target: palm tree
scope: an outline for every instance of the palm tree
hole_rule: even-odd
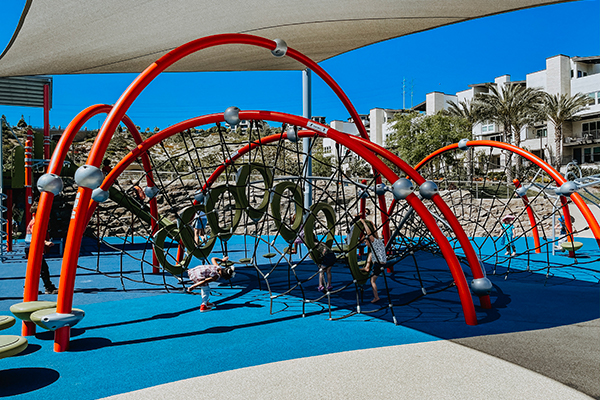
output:
[[[463,118],[469,123],[469,131],[472,133],[474,125],[480,120],[477,104],[468,100],[464,100],[457,103],[450,101],[448,107],[447,113],[450,115]],[[469,148],[467,151],[466,157],[467,169],[467,180],[471,182],[473,175],[473,149]]]
[[[477,107],[477,103],[471,102],[468,100],[464,100],[457,103],[450,101],[448,107],[448,113],[451,115],[464,118],[469,122],[472,128],[476,123],[480,121],[479,115]]]
[[[507,83],[499,90],[496,85],[492,84],[487,85],[489,92],[476,95],[474,101],[478,116],[480,121],[490,121],[502,127],[502,140],[507,143],[511,138],[518,148],[521,142],[520,132],[522,127],[526,126],[531,119],[531,115],[536,114],[541,106],[542,102],[542,92],[536,89],[526,87],[519,84],[515,84]],[[512,182],[512,170],[507,167],[507,180],[509,184]],[[506,151],[506,166],[509,167],[512,153]],[[517,162],[517,172],[520,168],[520,158]]]
[[[567,121],[576,119],[577,113],[586,109],[589,103],[589,98],[580,92],[573,96],[566,94],[557,94],[551,95],[546,93],[544,97],[543,111],[545,116],[553,125],[555,129],[555,146],[554,153],[555,157],[554,166],[559,171],[562,163],[562,125]]]

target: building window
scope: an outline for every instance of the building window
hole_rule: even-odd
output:
[[[592,148],[584,148],[584,163],[600,162],[600,147],[594,147]]]
[[[596,102],[596,93],[594,92],[587,94],[588,98],[588,105],[594,105]]]
[[[494,141],[502,142],[503,141],[502,139],[502,135],[494,135],[496,136],[491,136],[489,139],[489,140]]]
[[[495,130],[494,124],[488,121],[486,121],[482,123],[482,127],[481,131],[482,133],[489,132],[494,132]]]
[[[582,125],[582,137],[585,139],[596,139],[600,138],[600,121],[592,121],[594,122],[584,123]]]
[[[542,128],[540,129],[536,129],[536,138],[547,137],[547,128]]]

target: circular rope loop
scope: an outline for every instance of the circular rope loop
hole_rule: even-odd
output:
[[[353,226],[352,233],[349,244],[348,261],[349,266],[354,279],[361,285],[365,283],[369,277],[369,272],[364,271],[359,268],[357,250],[359,246],[361,236],[366,229],[363,222],[366,222],[371,232],[375,230],[372,222],[367,220],[358,220]]]
[[[174,265],[169,262],[167,258],[168,252],[164,252],[166,238],[169,237],[175,240],[179,237],[179,229],[175,223],[166,226],[157,231],[154,237],[154,248],[157,260],[158,260],[161,266],[173,275],[181,275],[185,269],[186,270],[190,263],[192,258],[191,254],[188,253],[181,262]]]
[[[240,205],[240,207],[246,211],[248,215],[253,221],[258,222],[264,215],[268,207],[270,198],[269,192],[273,184],[273,175],[270,169],[263,164],[254,162],[242,165],[237,172],[237,176],[236,183]],[[263,178],[264,186],[265,186],[264,191],[263,198],[260,204],[256,207],[251,206],[245,189],[252,186],[248,184],[248,179],[251,175],[252,171],[258,171]]]
[[[201,259],[208,259],[216,242],[216,236],[212,236],[208,241],[201,246],[198,246],[195,241],[192,229],[189,224],[197,213],[201,211],[206,212],[206,207],[201,204],[198,204],[185,208],[182,212],[180,217],[182,222],[179,232],[180,239],[187,251],[194,257]]]
[[[303,222],[303,208],[304,198],[300,187],[296,183],[288,181],[278,183],[273,190],[271,205],[272,217],[280,234],[288,243],[292,243],[297,237]],[[292,192],[293,200],[295,207],[294,221],[290,227],[283,222],[281,215],[281,199],[286,189]]]
[[[330,249],[334,241],[336,218],[336,214],[332,206],[326,203],[317,203],[310,206],[310,211],[304,225],[305,239],[305,244],[310,251],[313,259],[319,259],[316,249],[316,242],[320,242],[320,240],[316,240],[315,233],[315,227],[317,220],[317,213],[322,212],[326,219],[327,231],[325,239],[325,243]]]
[[[223,241],[229,240],[232,236],[240,221],[242,216],[242,208],[240,207],[241,201],[237,188],[226,185],[221,185],[215,187],[210,190],[206,203],[206,213],[208,222],[214,235],[213,237],[218,237]],[[226,192],[228,192],[233,196],[235,204],[235,213],[230,224],[222,228],[219,223],[218,212],[215,210],[215,206],[220,196]]]

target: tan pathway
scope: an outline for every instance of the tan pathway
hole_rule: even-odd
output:
[[[431,342],[353,351],[273,363],[184,380],[111,397],[118,400],[137,399],[359,399],[478,399],[486,400],[543,399],[591,399],[585,395],[552,379],[511,363],[456,343],[445,341]]]

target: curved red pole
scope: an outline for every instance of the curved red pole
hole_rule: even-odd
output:
[[[144,170],[146,173],[146,180],[147,186],[155,186],[154,181],[151,163],[149,158],[146,152],[142,152],[140,156]],[[132,136],[137,146],[144,141],[143,140],[140,133],[135,125],[127,115],[125,115],[122,120],[122,121]],[[158,229],[158,211],[156,198],[155,197],[149,200],[150,215],[152,216],[151,221],[151,234],[154,235]],[[97,206],[95,201],[91,200],[88,209],[87,221],[86,225],[90,221]],[[159,273],[158,265],[158,261],[153,249],[153,273]]]
[[[41,192],[38,204],[38,210],[35,223],[33,230],[29,256],[27,264],[24,293],[24,302],[34,301],[38,299],[39,279],[45,239],[48,227],[50,214],[53,201],[54,195],[48,192]],[[91,106],[85,109],[77,115],[64,131],[53,153],[48,166],[47,172],[53,174],[60,175],[65,160],[70,146],[73,141],[75,136],[82,127],[84,123],[94,116],[101,113],[108,113],[113,106],[100,104]],[[22,335],[27,336],[35,334],[35,325],[31,322],[23,322]],[[135,126],[126,115],[124,121],[129,128],[131,125],[136,132]]]
[[[454,232],[465,253],[468,263],[474,279],[479,279],[484,277],[483,268],[471,243],[462,226],[452,211],[439,194],[435,194],[431,199],[436,206],[440,211]],[[411,179],[419,185],[423,184],[426,180],[414,169],[407,163],[388,150],[380,147],[372,142],[353,136],[353,138],[361,143],[364,147],[376,152],[383,157],[397,166]],[[487,309],[491,308],[491,301],[489,295],[480,296],[480,303],[482,307]],[[393,200],[387,214],[390,216],[396,203]]]
[[[24,302],[34,301],[38,299],[38,295],[39,279],[45,239],[49,221],[50,213],[54,197],[53,193],[45,192],[41,192],[38,204],[38,210],[30,244],[30,250],[27,265],[24,293]],[[95,115],[104,112],[108,112],[112,106],[102,105],[95,105],[85,109],[76,116],[67,127],[63,133],[50,160],[47,172],[60,175],[68,150],[75,136],[85,122]],[[23,336],[30,336],[34,334],[36,325],[31,322],[23,322],[22,333]]]
[[[566,179],[557,171],[545,161],[525,150],[513,145],[507,143],[487,140],[480,140],[478,141],[469,141],[465,144],[470,147],[492,147],[510,151],[530,161],[535,164],[547,173],[555,182],[559,186],[565,183]],[[571,199],[579,209],[593,233],[600,249],[600,225],[587,205],[580,195],[575,192],[570,195]],[[425,158],[415,166],[415,170],[418,170],[433,158],[442,153],[458,148],[458,144],[456,143],[439,149]],[[561,202],[563,202],[563,196],[561,196]],[[564,222],[567,223],[567,217]]]
[[[528,200],[527,194],[519,197],[521,197],[527,212],[531,227],[532,227],[532,234],[534,239],[535,251],[537,253],[541,253],[541,245],[538,231],[534,213],[530,205],[529,198]],[[513,179],[513,183],[516,189],[520,188],[521,186],[519,179]]]
[[[467,282],[459,262],[447,238],[443,235],[434,218],[418,197],[414,194],[405,199],[419,214],[439,245],[456,283],[465,316],[466,323],[473,326],[477,323],[475,311]],[[192,119],[181,123],[157,133],[135,149],[119,162],[103,183],[104,191],[119,175],[137,156],[168,136],[190,127],[223,120],[222,114],[211,115]],[[395,182],[399,177],[376,156],[373,150],[378,150],[376,145],[367,150],[363,145],[364,140],[337,131],[320,124],[322,130],[316,134],[333,139],[334,140],[362,157],[385,176],[389,180]],[[277,141],[287,137],[285,134],[275,134],[246,145],[241,148],[219,166],[207,180],[202,189],[207,190],[223,171],[237,159],[257,147]],[[240,119],[251,120],[265,120],[289,123],[298,126],[306,127],[310,124],[314,126],[314,122],[302,117],[282,113],[262,111],[240,111]],[[298,137],[312,137],[316,133],[300,131]],[[398,163],[411,170],[413,169],[407,164]],[[382,153],[384,149],[379,149]]]
[[[133,102],[145,88],[157,76],[172,64],[185,57],[206,48],[227,44],[246,44],[274,50],[277,45],[273,40],[246,34],[221,34],[206,37],[195,40],[178,47],[166,54],[151,65],[139,75],[125,91],[118,100],[102,126],[90,153],[87,163],[88,165],[99,166],[112,135],[120,121]],[[323,81],[327,83],[342,102],[353,119],[362,137],[368,140],[368,135],[360,117],[351,102],[341,88],[329,74],[314,61],[292,48],[288,48],[285,55],[298,61],[315,72]],[[385,212],[387,208],[384,196],[379,196],[379,201],[384,230],[384,236],[388,241],[390,236],[388,218]],[[381,183],[381,178],[375,170],[376,183]]]

